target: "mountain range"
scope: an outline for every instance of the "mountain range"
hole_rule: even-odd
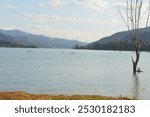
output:
[[[87,43],[74,40],[69,40],[61,38],[54,37],[50,37],[43,35],[37,35],[29,33],[24,32],[19,30],[4,30],[0,29],[0,47],[25,47],[42,48],[74,48],[76,44],[77,45],[83,46],[87,45]]]
[[[121,31],[123,32],[119,32],[114,34],[110,36],[105,37],[101,39],[100,39],[97,41],[90,43],[85,46],[81,46],[80,48],[85,49],[89,49],[104,50],[128,50],[130,51],[134,49],[133,46],[129,33],[129,31]],[[146,30],[146,28],[142,28],[139,30],[140,38],[142,39],[141,50],[146,51],[150,51],[150,28],[149,26]]]
[[[87,43],[74,40],[69,40],[61,38],[54,37],[50,37],[43,35],[37,35],[29,33],[24,32],[19,30],[4,30],[0,29],[0,47],[21,47],[40,48],[68,48],[85,49],[104,50],[134,50],[133,45],[129,35],[129,31],[125,31],[114,33],[113,35],[105,37],[91,43]],[[150,51],[150,27],[148,27],[145,33],[145,28],[141,28],[139,31],[142,39],[142,43],[141,50],[146,51]]]

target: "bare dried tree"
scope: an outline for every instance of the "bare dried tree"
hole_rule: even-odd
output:
[[[126,1],[124,8],[124,10],[120,9],[119,10],[120,15],[128,29],[130,37],[132,41],[135,53],[136,53],[135,59],[134,60],[132,56],[133,69],[133,73],[142,72],[140,69],[139,67],[138,69],[138,64],[140,56],[140,52],[142,41],[144,37],[141,34],[140,29],[140,25],[143,24],[143,18],[145,21],[144,23],[145,27],[144,25],[145,31],[144,31],[146,34],[146,30],[148,26],[148,24],[150,13],[150,0],[149,1],[147,5],[148,5],[148,7],[144,13],[143,11],[144,7],[143,3],[144,4],[143,0],[126,0],[125,3]]]

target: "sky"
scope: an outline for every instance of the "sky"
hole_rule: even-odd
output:
[[[69,39],[73,39],[86,42],[92,42],[98,40],[103,37],[111,35],[119,31],[127,30],[127,29],[119,14],[119,7],[124,4],[125,0],[0,0],[0,28],[3,29],[9,30],[16,29],[27,32],[35,34],[42,34],[47,36],[64,38]]]

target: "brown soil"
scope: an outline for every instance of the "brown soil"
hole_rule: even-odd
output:
[[[70,96],[64,95],[55,95],[39,94],[31,94],[21,91],[17,91],[13,92],[0,92],[0,100],[120,100],[125,99],[123,100],[128,100],[128,98],[118,97],[120,98],[112,97],[103,96],[95,95],[74,95]]]

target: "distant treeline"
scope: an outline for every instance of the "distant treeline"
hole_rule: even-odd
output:
[[[27,46],[20,44],[7,41],[0,40],[0,47],[12,47],[21,48],[19,47],[24,48],[37,48],[34,46]]]
[[[120,50],[127,51],[133,51],[134,49],[133,44],[130,42],[123,41],[125,42],[121,41],[119,42],[115,42],[101,43],[102,44],[95,43],[92,45],[81,46],[77,45],[73,48],[76,49],[84,49],[99,50],[117,50],[122,51]],[[150,43],[148,42],[143,42],[141,45],[141,51],[150,51]]]

